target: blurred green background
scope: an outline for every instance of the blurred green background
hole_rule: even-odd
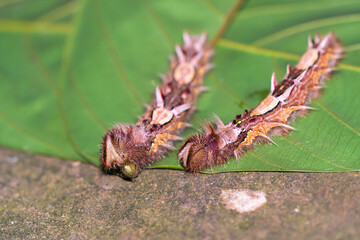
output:
[[[104,132],[116,122],[134,123],[144,110],[143,104],[151,102],[156,85],[160,83],[158,74],[167,72],[169,64],[168,58],[173,52],[174,45],[181,42],[182,31],[186,30],[193,34],[208,33],[210,40],[217,33],[236,2],[232,0],[131,0],[109,0],[105,1],[87,0],[0,0],[0,144],[7,147],[69,159],[98,164],[99,143]],[[196,133],[200,120],[211,117],[214,112],[226,123],[247,108],[256,106],[269,92],[271,72],[275,71],[279,80],[284,76],[287,62],[294,65],[307,47],[307,35],[317,32],[324,34],[333,30],[346,47],[347,52],[336,74],[327,82],[325,92],[310,105],[318,110],[294,122],[296,131],[287,136],[274,138],[279,147],[268,145],[259,145],[238,162],[234,160],[223,166],[215,168],[207,172],[237,171],[351,171],[360,169],[360,30],[360,1],[305,0],[249,0],[239,11],[216,46],[214,62],[216,68],[206,77],[205,85],[211,89],[200,97],[197,111],[191,121],[195,128],[186,130],[183,137]],[[174,153],[152,167],[180,169]]]

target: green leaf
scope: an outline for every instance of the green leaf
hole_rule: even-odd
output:
[[[219,30],[234,5],[234,0],[214,0],[182,1],[154,0],[112,1],[8,0],[0,4],[0,135],[0,144],[4,146],[98,164],[99,143],[104,132],[116,122],[136,123],[136,116],[143,114],[144,109],[142,105],[151,101],[156,85],[160,83],[157,74],[167,72],[169,64],[167,57],[173,53],[174,44],[180,43],[183,30],[196,34],[206,31],[211,40]],[[273,138],[278,145],[257,145],[254,150],[245,154],[238,163],[234,160],[206,172],[241,171],[351,171],[360,169],[360,94],[360,58],[360,31],[360,3],[356,1],[332,1],[328,0],[306,1],[272,1],[260,0],[248,2],[243,10],[239,12],[216,45],[215,68],[206,78],[205,83],[211,90],[200,97],[197,112],[190,122],[196,127],[185,131],[184,136],[196,133],[202,119],[209,118],[214,112],[225,122],[229,122],[246,108],[255,107],[269,91],[271,74],[274,70],[279,78],[284,75],[287,63],[295,64],[306,48],[308,34],[335,32],[347,48],[347,52],[335,75],[327,82],[325,92],[311,104],[316,110],[292,124],[297,130],[286,136]],[[176,159],[177,154],[173,153],[151,167],[181,169]]]

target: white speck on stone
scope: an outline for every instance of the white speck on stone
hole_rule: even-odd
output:
[[[222,190],[221,196],[222,200],[225,205],[227,209],[234,210],[240,213],[250,212],[254,211],[263,205],[267,202],[265,193],[260,191],[242,190]]]
[[[296,208],[293,210],[297,213],[300,211],[298,210],[300,209]]]
[[[13,157],[9,157],[5,159],[7,161],[5,162],[12,163],[17,163],[19,160],[20,159],[16,156],[11,156]]]
[[[14,223],[12,220],[11,222],[12,226]]]
[[[81,165],[82,164],[78,161],[76,161],[72,163],[72,165],[73,167],[77,167]]]

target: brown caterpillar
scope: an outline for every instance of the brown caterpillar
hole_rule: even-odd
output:
[[[334,70],[336,64],[342,56],[344,51],[342,45],[336,38],[332,32],[323,38],[316,34],[314,42],[309,36],[308,43],[308,48],[295,67],[287,66],[287,72],[283,80],[278,84],[276,81],[274,72],[271,78],[271,93],[255,108],[236,116],[236,118],[225,126],[220,119],[215,116],[216,130],[211,123],[206,122],[202,133],[190,137],[183,143],[178,152],[178,157],[183,167],[188,171],[194,173],[207,168],[227,162],[229,158],[233,156],[237,159],[247,150],[259,141],[272,142],[270,137],[274,135],[286,134],[293,129],[289,124],[296,116],[303,115],[311,108],[307,106],[313,98],[317,97],[322,87],[323,83]]]
[[[199,36],[190,36],[186,31],[183,35],[184,46],[177,45],[175,48],[176,56],[170,58],[170,69],[168,73],[162,77],[163,83],[156,88],[155,99],[151,105],[147,106],[147,110],[135,125],[116,124],[114,128],[107,131],[103,137],[101,147],[101,167],[106,172],[114,174],[118,174],[123,177],[132,179],[136,177],[143,168],[164,157],[170,150],[174,150],[173,142],[182,140],[178,135],[184,128],[190,125],[187,122],[191,114],[194,110],[195,103],[198,96],[201,92],[205,90],[203,86],[203,78],[206,73],[211,67],[209,61],[214,52],[206,41],[206,33]]]

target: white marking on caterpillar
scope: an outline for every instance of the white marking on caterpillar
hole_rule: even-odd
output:
[[[251,116],[260,115],[261,115],[269,111],[270,111],[276,107],[279,103],[281,98],[279,100],[279,97],[275,97],[270,94],[251,112]]]
[[[276,98],[280,101],[280,102],[285,103],[288,97],[290,96],[291,92],[293,89],[295,85],[290,86],[287,90],[286,88],[285,92],[281,95]]]

